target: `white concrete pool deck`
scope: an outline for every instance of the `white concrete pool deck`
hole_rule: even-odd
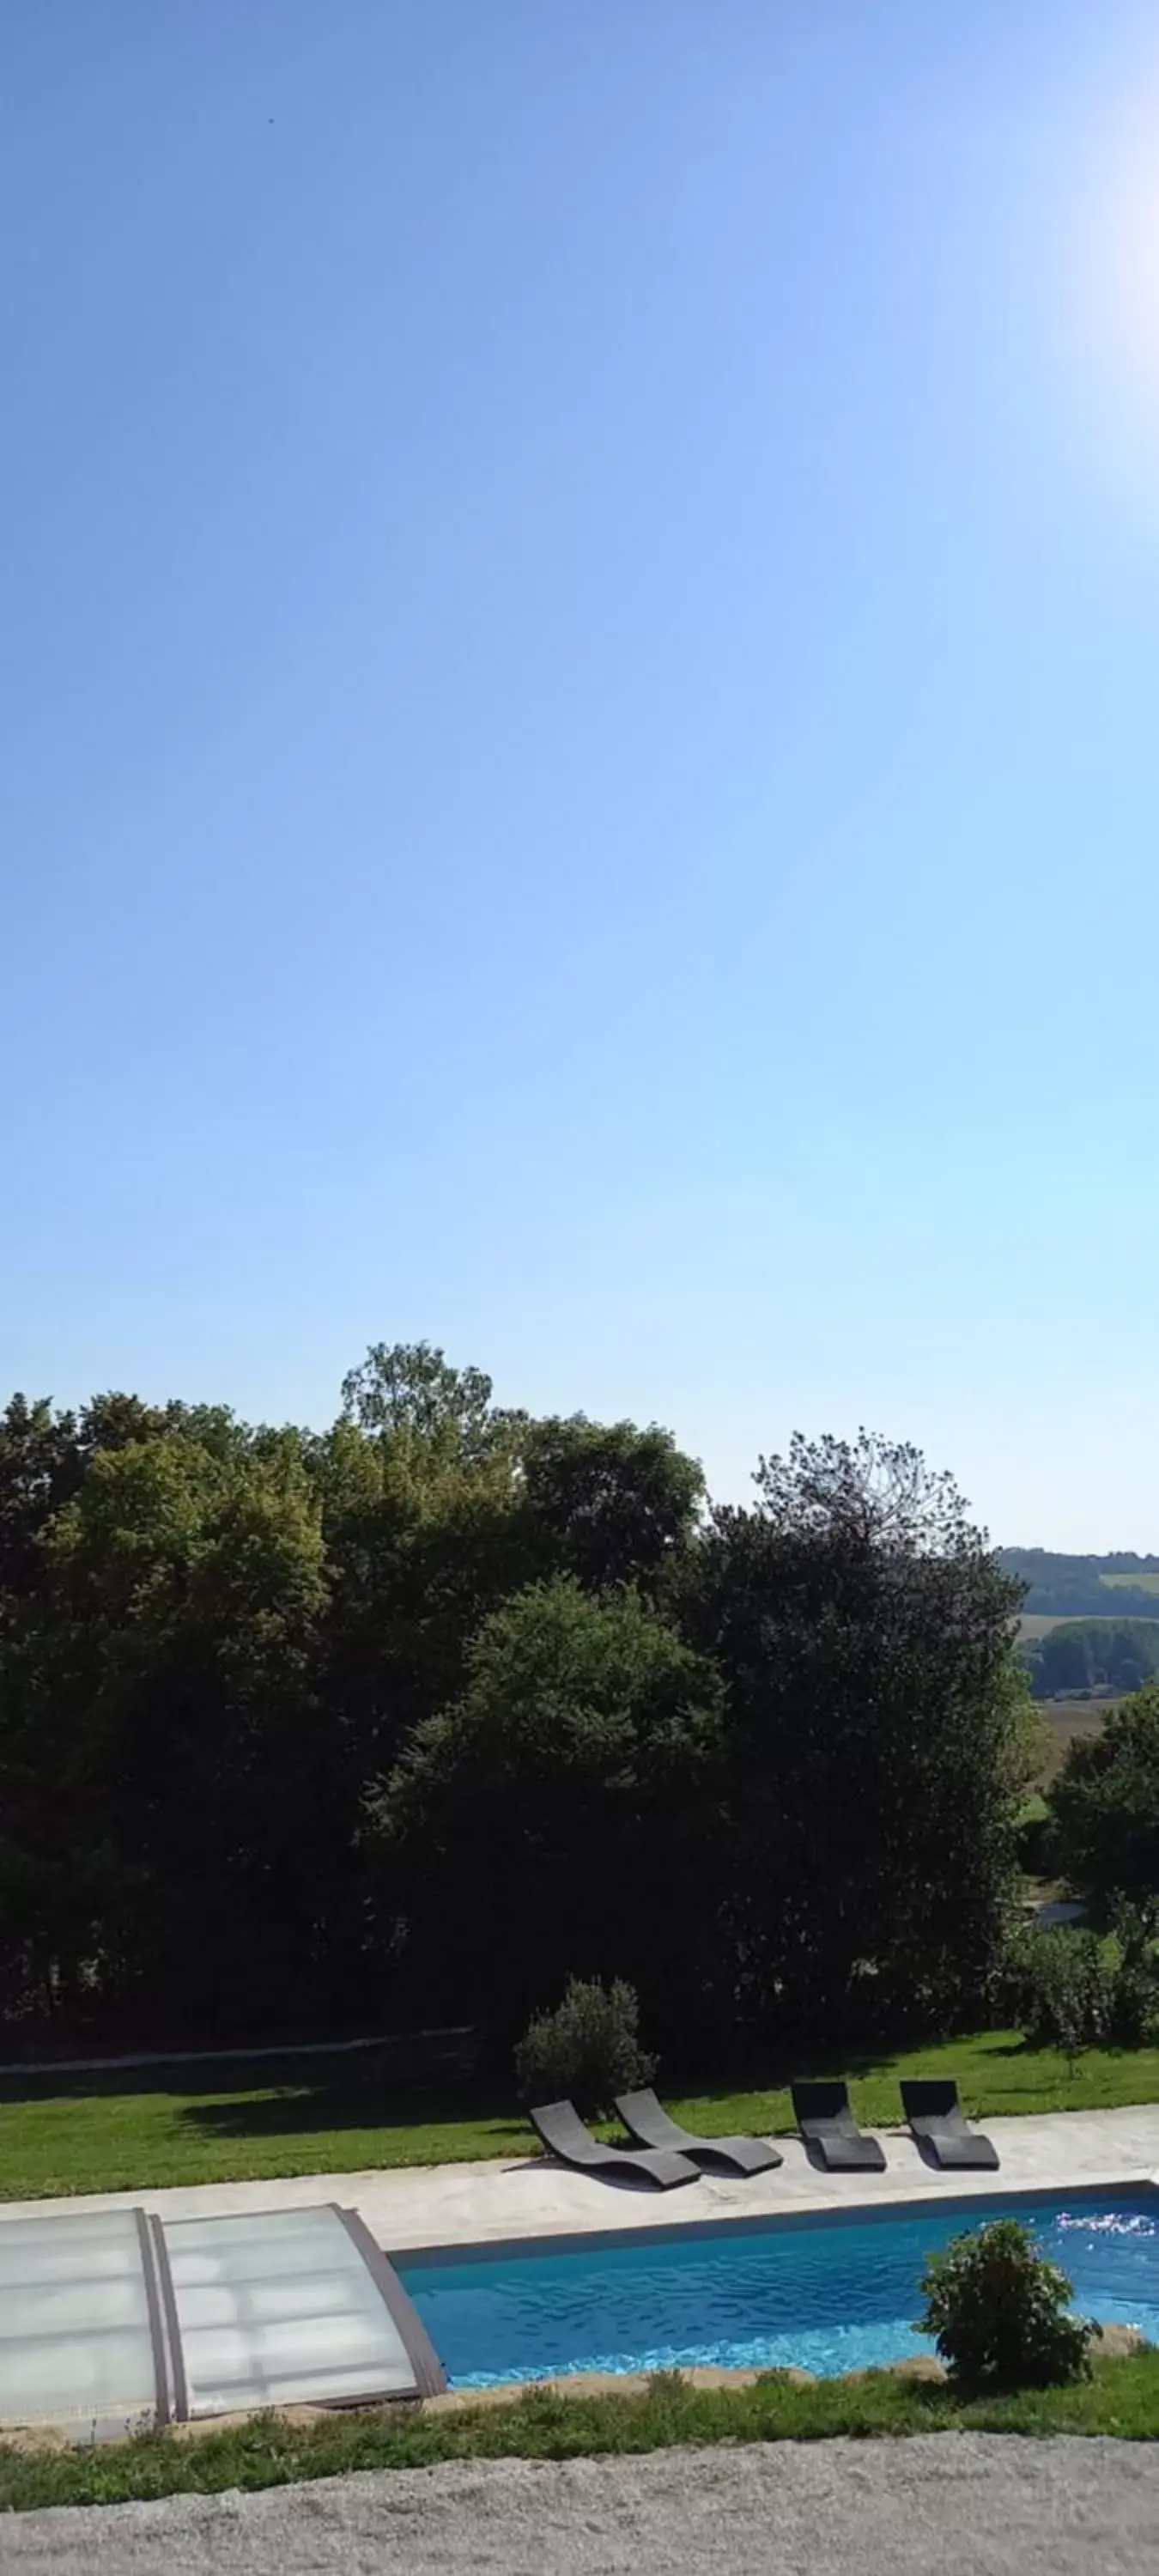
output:
[[[691,2223],[999,2193],[1031,2188],[1064,2190],[1083,2184],[1109,2188],[1133,2181],[1159,2182],[1159,2105],[1144,2107],[989,2120],[983,2125],[1000,2153],[1000,2172],[942,2174],[927,2167],[907,2133],[880,2131],[888,2159],[885,2172],[832,2176],[812,2167],[798,2138],[777,2139],[785,2161],[775,2170],[748,2179],[706,2174],[695,2184],[666,2192],[562,2169],[542,2160],[504,2160],[341,2173],[0,2204],[0,2225],[13,2219],[141,2206],[168,2219],[290,2208],[325,2201],[356,2209],[385,2251]]]

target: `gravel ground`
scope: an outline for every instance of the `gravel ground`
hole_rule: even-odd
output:
[[[1159,2555],[1159,2446],[1077,2438],[1041,2442],[1015,2437],[947,2436],[665,2452],[634,2459],[450,2464],[430,2470],[371,2474],[242,2496],[176,2498],[153,2504],[59,2510],[0,2519],[0,2563],[6,2576],[266,2576],[446,2576],[501,2569],[504,2576],[599,2576],[633,2567],[649,2576],[885,2576],[1112,2576],[1156,2566]]]

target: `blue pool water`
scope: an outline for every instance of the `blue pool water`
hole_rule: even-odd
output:
[[[1159,2342],[1159,2193],[1141,2190],[1110,2195],[1016,2196],[896,2207],[892,2210],[695,2229],[679,2226],[626,2241],[595,2238],[556,2251],[544,2243],[433,2257],[397,2257],[394,2263],[454,2386],[477,2386],[589,2371],[622,2373],[703,2364],[765,2368],[795,2365],[826,2376],[932,2350],[912,2324],[921,2306],[918,2283],[927,2255],[953,2236],[1001,2214],[1028,2219],[1043,2251],[1062,2264],[1074,2284],[1074,2307],[1103,2321],[1135,2324]]]

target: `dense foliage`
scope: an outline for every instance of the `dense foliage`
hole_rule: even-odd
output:
[[[539,2105],[570,2098],[583,2115],[612,2116],[617,2096],[654,2083],[658,2061],[644,2053],[639,2040],[639,1999],[626,1981],[571,1980],[558,2007],[533,2017],[516,2051],[516,2083],[521,2101]]]
[[[1017,1946],[1013,1964],[1017,2016],[1031,2047],[1055,2047],[1073,2063],[1083,2051],[1106,2044],[1137,2044],[1142,2039],[1144,2008],[1140,1977],[1134,1964],[1123,1961],[1114,1945],[1101,1940],[1094,1930],[1062,1927],[1029,1931]]]
[[[1030,2227],[1007,2217],[953,2239],[945,2249],[930,2256],[920,2287],[927,2302],[920,2328],[933,2336],[952,2381],[969,2392],[1064,2385],[1090,2376],[1090,2343],[1098,2327],[1067,2312],[1072,2286],[1064,2271],[1038,2254]]]
[[[1001,1953],[1024,1757],[1025,1690],[1008,1644],[1019,1592],[965,1518],[955,1490],[905,1447],[824,1441],[761,1464],[751,1510],[707,1506],[698,1469],[660,1429],[530,1417],[494,1406],[488,1379],[424,1346],[376,1347],[345,1382],[342,1415],[325,1434],[242,1424],[227,1409],[104,1395],[75,1415],[15,1397],[0,1421],[0,2018],[30,2038],[219,2039],[476,2019],[502,2054],[571,1976],[631,1979],[648,2033],[672,2060],[825,2031],[836,2039],[976,2014]]]
[[[1143,1619],[1097,1619],[1061,1622],[1041,1638],[1024,1642],[1020,1650],[1035,1699],[1102,1691],[1114,1697],[1135,1691],[1159,1671],[1159,1617]]]
[[[1051,1797],[1060,1866],[1065,1878],[1106,1916],[1128,1903],[1147,1906],[1159,1895],[1159,1684],[1152,1683],[1111,1712],[1100,1732],[1073,1740]]]

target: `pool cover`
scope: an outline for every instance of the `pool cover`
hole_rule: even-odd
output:
[[[0,2426],[51,2424],[103,2438],[136,2426],[295,2403],[338,2404],[431,2393],[446,2384],[440,2366],[396,2276],[356,2214],[330,2204],[234,2216],[161,2221],[139,2209],[0,2221]]]

